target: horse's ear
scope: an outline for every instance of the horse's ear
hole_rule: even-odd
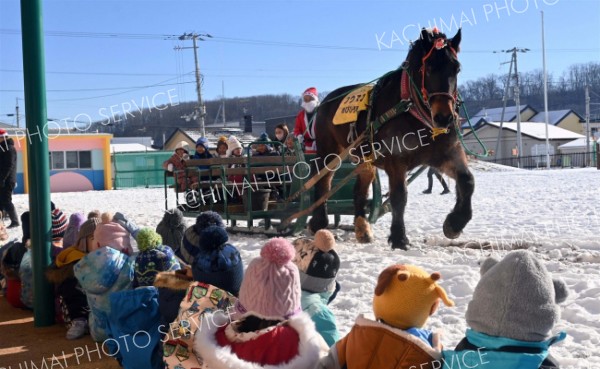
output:
[[[431,44],[433,41],[431,34],[426,28],[422,28],[420,38],[428,44]]]
[[[457,51],[455,52],[459,52],[460,44],[462,36],[462,30],[463,29],[459,28],[455,36],[450,40],[450,45]]]

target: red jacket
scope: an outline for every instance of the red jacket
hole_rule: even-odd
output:
[[[180,192],[186,190],[186,184],[185,161],[179,157],[175,152],[170,158],[163,162],[163,169],[167,170],[168,164],[173,164],[173,171],[178,171],[176,177]],[[189,181],[189,185],[193,184],[198,182],[198,176],[188,175]]]
[[[196,332],[194,347],[195,352],[210,369],[247,369],[270,368],[284,369],[301,368],[313,368],[322,356],[326,355],[328,348],[326,343],[314,328],[314,324],[307,314],[303,313],[282,323],[277,326],[254,332],[240,333],[236,331],[237,322],[229,323],[222,327],[212,324],[207,327],[204,326]],[[211,321],[210,315],[205,321]]]
[[[314,130],[314,123],[312,126],[312,130],[307,129],[307,123],[308,123],[306,111],[303,108],[297,115],[295,120],[295,124],[293,133],[296,138],[302,135],[305,147],[305,152],[310,153],[316,153],[316,146]],[[316,114],[316,112],[313,113]]]

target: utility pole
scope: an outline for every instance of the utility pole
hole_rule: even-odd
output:
[[[586,83],[585,92],[585,103],[586,103],[585,107],[586,111],[585,113],[586,125],[586,161],[587,161],[586,165],[592,166],[590,143],[590,126],[589,128],[590,120],[590,101],[589,88],[589,84]]]
[[[224,128],[226,124],[225,109],[225,102],[224,85],[224,81],[222,81],[222,120]]]
[[[511,62],[511,66],[514,62],[515,80],[515,97],[517,125],[517,156],[518,168],[522,167],[521,159],[522,153],[522,141],[521,128],[520,105],[520,86],[518,70],[517,63],[517,52],[525,53],[531,50],[524,48],[519,48],[515,47],[508,50],[501,50],[501,52],[508,53],[512,53]]]
[[[16,106],[15,110],[16,110],[15,114],[16,118],[16,122],[17,128],[20,128],[20,121],[19,110],[19,106],[18,102],[19,98],[17,96],[16,101]]]
[[[517,157],[518,167],[521,168],[522,166],[521,160],[522,154],[522,141],[521,128],[520,105],[520,87],[518,70],[517,63],[517,52],[515,47],[513,50],[514,63],[515,71],[515,102],[516,106],[517,128]]]
[[[543,62],[543,73],[544,93],[545,125],[546,156],[546,165],[547,169],[551,169],[550,158],[550,153],[549,136],[548,129],[549,131],[548,100],[547,78],[546,59],[545,41],[544,18],[544,13],[545,12],[541,11],[542,38]]]
[[[500,151],[500,143],[501,139],[504,120],[504,116],[507,102],[508,98],[508,92],[510,85],[512,71],[514,59],[514,57],[511,57],[510,65],[504,93],[503,98],[503,107],[501,113],[501,117],[499,131],[497,140],[496,144],[495,155],[495,159],[497,159]]]
[[[200,36],[212,38],[213,37],[209,34],[184,33],[183,35],[179,36],[179,40],[187,40],[191,39],[193,42],[194,55],[195,65],[196,89],[198,102],[198,107],[196,108],[195,117],[198,122],[200,129],[201,133],[201,137],[205,137],[205,118],[206,112],[201,93],[201,76],[200,72],[198,56],[197,52],[198,48],[197,44],[197,40],[204,41],[204,39]],[[189,49],[189,47],[175,47],[175,50]]]

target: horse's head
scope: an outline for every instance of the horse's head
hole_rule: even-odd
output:
[[[460,64],[457,57],[461,40],[461,30],[459,29],[455,36],[449,39],[435,28],[431,30],[423,29],[419,40],[415,41],[408,59],[409,67],[413,74],[413,78],[423,97],[423,102],[430,108],[433,125],[440,128],[447,128],[454,124],[458,118],[457,105],[457,76],[460,70]]]

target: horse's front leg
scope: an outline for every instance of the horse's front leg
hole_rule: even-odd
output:
[[[373,239],[373,235],[371,227],[366,217],[366,211],[368,192],[371,185],[375,177],[376,172],[376,168],[368,163],[362,163],[357,168],[357,178],[354,190],[355,222],[355,233],[357,240],[361,243],[370,243]]]
[[[453,158],[442,166],[443,171],[451,177],[456,180],[456,202],[455,206],[445,219],[443,226],[443,230],[446,237],[453,239],[459,237],[465,227],[472,217],[472,209],[471,200],[474,190],[474,177],[468,168],[467,158],[461,148],[451,157]]]
[[[392,249],[398,249],[407,250],[409,243],[406,233],[404,219],[404,214],[407,202],[406,168],[400,168],[396,167],[391,169],[386,168],[386,172],[389,177],[390,202],[392,211],[391,233],[388,242],[392,247]]]

